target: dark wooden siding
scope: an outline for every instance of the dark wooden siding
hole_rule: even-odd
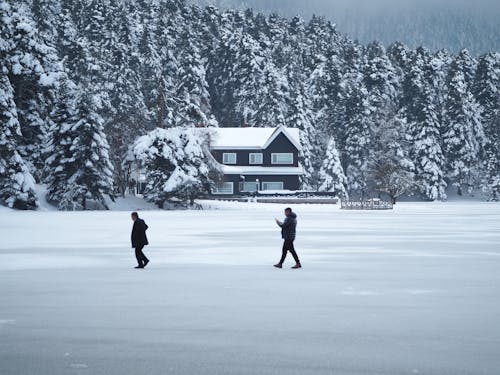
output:
[[[300,186],[299,176],[293,175],[245,175],[245,182],[254,182],[258,179],[260,183],[260,188],[262,188],[262,182],[283,182],[283,188],[286,190],[299,190]],[[240,175],[224,175],[224,181],[229,182],[233,182],[233,194],[240,194],[239,187],[239,183],[244,181],[240,177]]]
[[[298,150],[282,132],[273,141],[264,151],[264,166],[277,166],[298,167]],[[280,165],[278,164],[272,164],[271,155],[273,153],[293,153],[293,164]]]

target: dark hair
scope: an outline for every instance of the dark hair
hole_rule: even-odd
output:
[[[134,211],[134,212],[131,213],[131,216],[138,218],[138,213]]]
[[[285,210],[285,211],[292,212],[292,209],[289,207],[288,206]]]

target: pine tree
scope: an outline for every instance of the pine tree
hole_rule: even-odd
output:
[[[136,159],[141,163],[145,170],[147,183],[144,193],[145,198],[163,208],[166,203],[173,202],[194,204],[194,199],[204,194],[209,193],[219,175],[217,163],[208,153],[209,132],[203,132],[199,129],[187,128],[178,128],[162,129],[159,128],[137,139],[132,150]]]
[[[395,71],[389,58],[386,53],[385,49],[380,43],[372,43],[366,48],[367,60],[363,68],[364,82],[368,92],[367,98],[370,114],[369,116],[375,130],[391,120],[397,116],[397,90],[398,82]]]
[[[104,126],[110,148],[110,159],[113,165],[115,186],[120,194],[124,195],[129,182],[129,173],[122,168],[122,163],[127,154],[128,148],[135,138],[147,130],[148,115],[144,99],[139,85],[140,79],[137,68],[140,63],[132,50],[133,42],[133,35],[130,29],[128,15],[118,8],[109,13],[113,14],[111,25],[111,34],[108,38],[111,45],[108,52],[109,65],[113,67],[111,71],[106,74],[108,82],[104,86],[113,89],[108,93],[109,105],[99,112],[104,118]]]
[[[452,183],[457,189],[458,194],[462,195],[464,191],[470,194],[476,185],[477,174],[480,167],[478,162],[481,154],[484,141],[484,135],[480,115],[480,110],[478,105],[469,88],[462,70],[462,69],[451,69],[448,84],[448,91],[446,101],[446,112],[443,139],[448,167],[448,175]]]
[[[287,104],[289,101],[290,90],[288,82],[284,74],[269,61],[265,66],[262,75],[262,83],[255,95],[255,112],[251,123],[255,126],[264,127],[269,127],[286,126],[285,120],[288,112]]]
[[[483,178],[481,184],[487,199],[496,201],[500,199],[500,53],[490,53],[480,57],[477,68],[473,89],[474,94],[477,101],[480,105],[481,116],[485,134]]]
[[[314,116],[312,112],[312,104],[301,85],[298,85],[291,96],[286,121],[286,126],[300,129],[300,139],[301,149],[299,155],[299,163],[303,170],[303,173],[300,178],[301,188],[308,190],[317,189],[319,167],[316,168],[317,162],[314,152],[315,143],[318,139],[316,129],[314,126]]]
[[[179,52],[179,59],[178,83],[175,96],[179,98],[179,106],[176,115],[178,119],[174,122],[178,126],[197,126],[201,125],[206,126],[218,126],[217,121],[213,115],[210,100],[206,78],[205,62],[201,55],[201,52],[193,39],[190,35],[191,30],[187,29],[179,40],[183,42],[178,46]]]
[[[346,189],[347,183],[347,179],[345,175],[341,164],[339,155],[334,138],[331,138],[327,145],[326,152],[322,166],[319,172],[319,177],[320,185],[318,190],[321,191],[333,192],[342,199],[347,199],[348,195]]]
[[[415,167],[408,154],[410,149],[408,139],[407,129],[405,120],[397,116],[396,117],[384,123],[377,127],[374,133],[374,146],[373,159],[369,161],[370,168],[370,180],[372,181],[374,190],[389,195],[393,204],[395,204],[398,197],[406,193],[411,193],[415,186],[415,176],[414,171]]]
[[[2,17],[2,38],[9,41],[4,47],[3,58],[9,79],[13,89],[14,101],[16,105],[17,115],[22,135],[18,143],[18,149],[19,153],[28,165],[33,175],[39,179],[43,164],[41,153],[46,133],[47,116],[60,78],[64,76],[63,69],[55,49],[49,41],[45,39],[47,33],[40,33],[33,19],[33,15],[27,3],[22,1],[11,7],[8,2],[2,1],[1,7]]]
[[[237,114],[241,120],[234,125],[248,124],[252,126],[259,126],[256,120],[257,107],[255,93],[260,90],[264,80],[263,71],[266,63],[264,55],[258,43],[248,35],[244,34],[237,42],[238,49],[234,57],[235,61],[235,65],[231,70],[230,83],[233,88],[234,107]]]
[[[103,129],[103,120],[96,112],[97,106],[93,99],[88,93],[84,93],[82,97],[77,98],[76,112],[73,116],[72,101],[72,93],[64,91],[54,117],[59,120],[52,129],[53,139],[52,143],[53,153],[49,160],[49,167],[54,167],[54,175],[50,178],[49,199],[57,202],[60,209],[73,210],[88,209],[94,205],[89,205],[89,201],[97,203],[97,207],[108,208],[104,196],[107,195],[112,196],[113,190],[113,167],[109,159],[109,147]]]
[[[78,122],[77,105],[77,88],[72,81],[64,81],[61,86],[54,110],[51,114],[52,124],[49,131],[48,141],[44,151],[45,161],[45,165],[44,174],[47,176],[45,180],[48,186],[47,201],[55,205],[62,210],[81,209],[80,203],[73,199],[71,188],[68,183],[77,170],[77,165],[82,162],[75,159],[75,147],[73,143],[76,136],[74,126]]]
[[[433,86],[434,78],[429,66],[430,56],[427,50],[419,48],[413,56],[410,70],[406,75],[404,85],[403,107],[402,111],[408,124],[410,138],[413,144],[410,154],[415,167],[417,185],[424,198],[431,200],[446,200],[446,194],[445,190],[447,185],[444,178],[445,161],[442,150],[440,133],[441,125],[438,118],[439,112],[436,108],[435,90]]]
[[[358,46],[352,45],[346,52],[346,61],[347,69],[342,78],[340,97],[343,109],[343,118],[344,128],[342,132],[341,142],[342,158],[348,182],[348,191],[350,196],[358,196],[362,198],[367,194],[368,183],[367,179],[368,175],[368,162],[371,158],[371,142],[372,138],[371,133],[373,127],[369,114],[368,92],[363,82],[363,76],[360,69],[364,65],[362,53]]]
[[[13,89],[7,76],[7,70],[0,62],[0,123],[3,127],[0,131],[0,201],[3,201],[8,207],[19,209],[36,209],[37,203],[34,187],[34,179],[24,161],[17,151],[18,145],[18,141],[21,137],[20,127],[18,122]]]

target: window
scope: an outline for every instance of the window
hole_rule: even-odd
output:
[[[250,153],[249,156],[249,164],[262,164],[263,162],[263,154],[261,153]]]
[[[272,164],[293,164],[293,153],[272,153]]]
[[[225,182],[218,184],[213,188],[212,189],[212,194],[233,194],[233,183],[231,182]]]
[[[282,190],[284,189],[284,185],[283,182],[262,182],[262,190]]]
[[[240,192],[255,192],[259,190],[259,186],[258,182],[241,182],[240,185]]]
[[[223,153],[223,164],[236,164],[237,158],[236,153]]]

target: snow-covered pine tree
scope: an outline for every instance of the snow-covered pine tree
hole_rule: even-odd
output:
[[[393,67],[399,80],[403,79],[405,74],[409,69],[411,62],[412,56],[414,51],[410,50],[407,46],[400,42],[395,42],[388,48],[387,53],[388,56],[391,61]]]
[[[133,153],[135,157],[145,170],[147,184],[144,193],[145,199],[156,204],[163,209],[166,203],[173,202],[184,204],[188,203],[193,204],[196,197],[209,193],[219,175],[218,165],[208,151],[209,133],[201,129],[191,128],[174,128],[164,129],[158,128],[136,140],[133,147]]]
[[[28,2],[21,1],[12,6],[10,1],[1,0],[0,5],[2,23],[1,27],[2,39],[9,41],[3,47],[3,58],[9,79],[14,91],[14,100],[16,104],[17,115],[22,135],[18,142],[18,151],[28,165],[33,175],[38,179],[43,166],[43,158],[40,157],[47,128],[47,117],[59,79],[64,76],[63,69],[56,52],[50,41],[44,39],[47,33],[40,33],[35,22]]]
[[[176,47],[176,40],[185,28],[189,28],[189,23],[183,16],[183,10],[185,10],[185,3],[181,0],[166,0],[168,1],[156,3],[157,11],[157,19],[153,21],[157,30],[161,36],[156,38],[157,54],[160,58],[160,71],[157,77],[151,77],[154,79],[153,84],[156,84],[158,93],[156,100],[156,104],[158,116],[156,126],[163,127],[171,127],[176,126],[176,115],[180,104],[180,100],[176,95],[176,88],[178,84],[178,77],[177,73],[179,69],[178,55]]]
[[[257,25],[261,28],[260,32],[266,32],[267,38],[264,39],[262,35],[259,37],[261,44],[268,44],[270,49],[271,59],[273,61],[273,65],[281,71],[285,67],[291,62],[287,59],[290,55],[285,41],[287,37],[287,27],[288,21],[276,14],[270,14],[267,19],[264,27]]]
[[[340,98],[343,109],[343,115],[342,120],[344,124],[344,130],[342,135],[341,142],[343,148],[341,156],[348,182],[348,192],[350,197],[357,196],[363,198],[367,192],[368,162],[371,158],[372,124],[369,114],[368,92],[363,82],[363,76],[361,70],[363,63],[363,55],[360,47],[356,45],[352,45],[346,51],[346,71],[342,78]]]
[[[459,71],[463,73],[465,83],[469,86],[473,84],[476,69],[477,65],[477,61],[472,57],[467,49],[463,49],[452,59],[450,69],[455,71]]]
[[[162,112],[164,101],[160,100],[166,93],[160,89],[164,88],[162,73],[162,61],[159,52],[158,42],[157,38],[161,34],[158,30],[156,21],[157,17],[157,10],[154,3],[147,1],[135,11],[135,19],[141,19],[142,29],[138,37],[137,55],[139,64],[136,68],[140,81],[139,89],[141,90],[146,110],[145,116],[146,120],[145,128],[150,129],[163,126],[164,113]]]
[[[379,43],[374,42],[368,45],[366,49],[367,59],[363,71],[365,85],[368,91],[369,115],[374,131],[397,116],[397,89],[398,81],[395,71],[389,58],[386,53],[385,48]]]
[[[80,209],[80,204],[73,200],[73,196],[68,190],[68,182],[77,170],[77,163],[82,162],[75,159],[73,142],[76,136],[74,126],[78,122],[77,107],[77,88],[72,81],[68,80],[62,83],[56,100],[56,104],[51,114],[51,123],[44,152],[45,162],[44,175],[48,189],[46,198],[49,203],[56,205],[58,209],[65,210]]]
[[[401,99],[403,92],[403,82],[406,71],[410,69],[413,52],[401,43],[395,43],[386,52],[383,46],[375,42],[367,46],[367,61],[364,70],[365,82],[369,91],[368,100],[370,104],[370,118],[374,123],[373,130],[372,157],[369,161],[369,183],[376,192],[388,194],[393,202],[396,202],[397,197],[405,193],[409,193],[414,186],[414,166],[409,157],[411,143],[407,141],[408,133],[405,119],[401,117]]]
[[[483,128],[481,122],[481,117],[480,109],[472,93],[464,71],[468,71],[468,67],[463,65],[463,60],[459,55],[451,65],[447,84],[448,88],[445,104],[445,114],[443,128],[443,141],[445,154],[447,161],[448,176],[452,185],[456,187],[459,196],[465,192],[471,194],[477,185],[482,149],[485,142]]]
[[[255,112],[251,124],[255,126],[264,127],[269,127],[286,126],[285,122],[288,110],[287,105],[289,101],[290,89],[286,76],[270,61],[264,65],[262,76],[262,82],[258,89],[258,91],[254,93],[255,97],[254,103]]]
[[[403,105],[402,110],[408,124],[410,139],[413,144],[410,154],[411,159],[415,166],[416,182],[419,189],[424,198],[431,200],[446,200],[446,194],[445,190],[447,185],[444,178],[444,172],[445,162],[441,144],[440,125],[436,105],[435,90],[433,86],[434,78],[429,67],[430,55],[428,51],[420,47],[414,54],[410,65],[410,69],[405,76],[403,97],[402,101]]]
[[[109,106],[104,107],[100,112],[104,119],[104,126],[110,148],[110,159],[113,165],[115,185],[119,194],[124,195],[129,182],[129,174],[122,167],[122,161],[126,156],[129,146],[138,135],[145,133],[148,120],[148,115],[143,96],[139,86],[140,78],[138,72],[140,63],[132,48],[135,42],[133,33],[130,28],[131,21],[128,19],[129,15],[118,7],[111,12],[112,16],[109,21],[111,30],[108,40],[110,45],[108,53],[109,66],[113,67],[111,71],[106,74],[107,81],[105,87],[109,88]]]
[[[484,166],[485,173],[482,186],[483,190],[486,194],[487,199],[493,201],[500,201],[500,133],[500,110],[496,110],[492,116],[490,124],[493,130],[489,133],[490,137],[487,142],[486,147]],[[492,135],[493,131],[497,133],[493,134]],[[499,106],[500,108],[500,101]]]
[[[263,71],[266,63],[266,58],[258,42],[245,33],[240,37],[235,40],[231,38],[228,43],[230,44],[235,43],[236,50],[232,57],[234,58],[233,62],[229,61],[228,64],[235,64],[230,68],[231,74],[229,79],[229,84],[232,89],[232,95],[234,102],[234,108],[240,120],[232,125],[235,126],[247,124],[253,126],[263,126],[256,121],[257,104],[256,101],[256,93],[260,91],[264,81]]]
[[[310,187],[318,190],[320,183],[318,174],[323,164],[324,158],[327,151],[328,139],[333,138],[340,137],[344,128],[343,125],[343,107],[340,98],[340,86],[342,78],[342,71],[340,65],[340,60],[338,56],[334,54],[327,59],[317,65],[308,78],[302,82],[299,79],[297,85],[304,85],[304,94],[311,109],[311,122],[313,125],[311,129],[304,134],[308,134],[307,144],[311,154],[310,159],[312,170],[306,174]]]
[[[389,195],[393,204],[395,204],[398,197],[406,193],[411,193],[415,186],[415,176],[414,171],[415,167],[408,154],[410,148],[409,146],[408,137],[405,120],[397,116],[392,119],[381,124],[374,130],[374,146],[373,159],[369,161],[370,169],[370,180],[375,191]]]
[[[341,101],[341,87],[343,75],[343,63],[341,57],[331,52],[324,62],[320,63],[311,74],[308,81],[309,93],[313,103],[316,116],[315,123],[318,133],[323,135],[322,146],[318,149],[317,156],[322,159],[329,138],[334,136],[337,140],[342,139],[344,128],[343,115],[345,110]]]
[[[346,188],[347,184],[347,179],[345,175],[341,164],[338,150],[337,150],[334,138],[332,137],[328,142],[322,165],[319,174],[319,191],[332,192],[342,199],[347,199],[348,196]]]
[[[18,147],[18,141],[21,137],[21,135],[14,98],[14,92],[7,75],[7,68],[2,64],[3,58],[3,52],[0,48],[0,124],[2,125],[0,131],[0,201],[4,202],[8,207],[19,209],[34,209],[38,206],[35,191],[35,181],[23,159],[17,151]]]
[[[300,138],[301,150],[299,154],[299,163],[303,170],[303,173],[300,178],[301,188],[307,190],[317,189],[318,180],[317,175],[319,168],[315,168],[314,144],[317,139],[316,134],[316,130],[314,126],[314,116],[312,112],[312,104],[304,90],[303,84],[298,84],[291,95],[288,107],[288,112],[286,122],[286,126],[293,128],[298,128],[300,131]]]
[[[178,61],[179,66],[178,75],[178,82],[175,95],[179,100],[179,104],[176,113],[176,119],[175,124],[178,126],[218,126],[217,121],[212,113],[208,84],[206,80],[205,60],[201,57],[201,52],[196,43],[190,29],[186,28],[181,38],[179,38],[178,45],[179,54]]]
[[[211,88],[211,94],[213,109],[219,120],[220,126],[262,126],[254,121],[258,106],[259,93],[264,83],[263,71],[266,63],[271,63],[266,35],[260,36],[262,40],[258,40],[250,33],[254,19],[245,20],[245,13],[232,11],[223,13],[222,24],[222,33],[218,47],[208,65],[207,78]]]
[[[441,125],[445,125],[446,107],[446,96],[448,89],[447,85],[449,69],[452,62],[452,58],[446,50],[439,50],[431,58],[430,62],[427,69],[433,77],[433,85],[435,92],[435,105],[438,115],[438,119]],[[443,129],[441,129],[441,133],[443,133]]]
[[[486,141],[483,155],[484,165],[481,185],[487,199],[495,201],[500,200],[500,53],[488,53],[479,58],[473,89],[474,94],[476,99],[480,105],[481,115]]]
[[[87,209],[94,206],[108,208],[104,196],[113,194],[113,167],[109,158],[109,147],[103,127],[103,120],[97,113],[97,105],[90,94],[85,92],[81,88],[74,91],[83,92],[82,96],[77,98],[76,113],[73,113],[74,92],[71,87],[66,87],[61,96],[54,115],[58,122],[52,128],[53,141],[48,150],[53,153],[49,160],[55,174],[49,180],[49,199],[56,201],[60,209],[71,210]],[[66,184],[62,183],[66,178]]]
[[[372,138],[370,133],[371,129],[368,113],[367,92],[359,82],[348,84],[343,94],[343,100],[345,107],[345,124],[344,153],[343,158],[347,167],[345,170],[348,181],[348,191],[350,196],[358,196],[362,198],[367,194],[367,185],[368,161],[371,157],[370,154],[372,150],[370,143]]]
[[[61,12],[61,3],[57,1],[49,0],[31,0],[31,8],[33,19],[36,23],[38,31],[42,34],[44,34],[44,39],[53,41],[54,43],[57,39],[57,30],[56,26],[58,23],[58,16]]]
[[[306,33],[307,37],[304,48],[305,50],[305,65],[308,71],[312,71],[317,64],[320,63],[328,58],[332,51],[336,51],[340,50],[345,38],[335,31],[335,25],[323,17],[314,15],[313,16],[306,26]]]

